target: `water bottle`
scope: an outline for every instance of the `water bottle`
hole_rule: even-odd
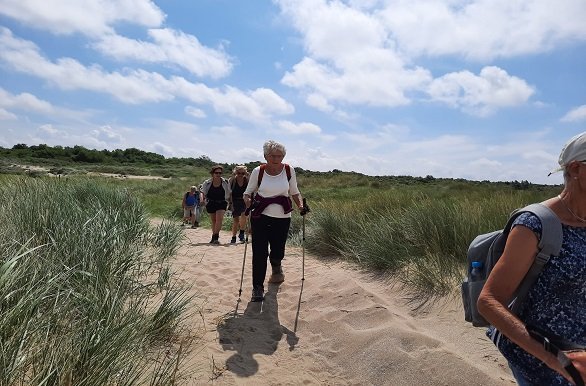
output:
[[[483,263],[479,261],[473,261],[471,264],[472,268],[470,273],[470,277],[471,281],[478,281],[482,280],[482,273]]]

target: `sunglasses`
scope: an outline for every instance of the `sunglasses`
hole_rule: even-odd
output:
[[[243,172],[238,172],[235,174],[240,175],[245,175],[245,173]]]
[[[212,173],[216,175],[221,175],[222,174],[221,170],[220,172],[217,171],[215,172]]]

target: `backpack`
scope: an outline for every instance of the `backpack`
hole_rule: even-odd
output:
[[[467,275],[461,285],[462,299],[464,307],[465,320],[477,327],[485,327],[490,325],[478,312],[477,303],[479,295],[492,269],[502,254],[509,233],[515,219],[522,213],[531,212],[540,219],[542,226],[542,235],[538,245],[538,252],[532,265],[515,292],[513,300],[508,306],[513,314],[517,314],[525,297],[551,256],[558,256],[562,242],[562,227],[559,219],[552,210],[541,204],[531,204],[512,213],[504,229],[477,236],[470,244],[467,255]],[[473,271],[471,262],[481,262],[482,266],[480,270]]]
[[[257,187],[260,187],[261,182],[265,171],[266,165],[267,164],[261,164],[259,170]],[[287,175],[287,180],[290,181],[291,177],[291,173],[290,166],[289,164],[284,164],[286,173]]]

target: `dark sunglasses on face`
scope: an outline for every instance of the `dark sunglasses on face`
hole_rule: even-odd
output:
[[[223,173],[220,171],[216,171],[212,173],[216,175],[220,175]]]

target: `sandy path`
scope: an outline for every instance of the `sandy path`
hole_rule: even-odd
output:
[[[188,364],[198,369],[198,376],[184,384],[257,385],[508,385],[514,384],[497,351],[484,336],[483,330],[471,327],[462,321],[462,311],[455,305],[445,305],[419,315],[412,315],[404,304],[401,293],[383,281],[338,262],[325,262],[305,254],[305,281],[301,281],[302,249],[289,247],[283,265],[287,280],[282,284],[268,286],[264,303],[249,303],[251,290],[251,249],[248,245],[241,302],[237,301],[245,244],[209,245],[210,231],[206,229],[184,229],[186,239],[176,258],[176,268],[181,271],[184,279],[192,282],[202,305],[201,314],[194,315],[192,322],[202,330],[202,349],[190,355]],[[219,241],[227,243],[231,235],[223,232]]]

